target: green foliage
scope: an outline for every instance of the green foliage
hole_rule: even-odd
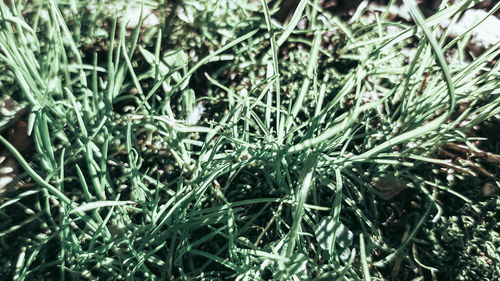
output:
[[[444,209],[447,214],[442,221],[432,228],[423,229],[432,243],[426,247],[431,249],[421,254],[424,259],[436,259],[433,266],[438,269],[437,275],[439,279],[450,280],[494,280],[500,272],[498,265],[500,260],[500,242],[499,223],[497,215],[500,209],[500,202],[498,196],[492,197],[484,197],[475,189],[466,192],[478,203],[465,203],[461,207],[451,206]],[[477,186],[477,180],[466,179],[462,188],[468,189],[472,186]]]
[[[427,19],[407,0],[415,24],[387,21],[378,16],[368,22],[370,12],[348,25],[317,5],[318,1],[300,1],[291,21],[282,25],[271,18],[277,9],[262,1],[144,1],[160,18],[159,26],[129,28],[117,17],[131,1],[50,1],[18,1],[10,7],[0,1],[0,68],[10,71],[0,86],[13,85],[18,99],[29,105],[28,123],[33,149],[24,155],[0,135],[0,142],[25,170],[18,189],[0,196],[0,276],[13,279],[113,280],[369,280],[373,275],[388,280],[399,274],[405,280],[437,275],[457,253],[452,249],[459,246],[465,251],[455,274],[464,280],[482,270],[494,281],[498,256],[497,220],[480,224],[470,223],[470,208],[482,210],[482,215],[471,219],[492,219],[498,211],[497,194],[483,207],[468,199],[442,172],[453,169],[456,179],[492,168],[476,147],[473,129],[500,114],[500,84],[499,43],[471,62],[465,52],[466,34],[447,45],[443,37],[438,42],[433,35],[442,20],[457,16],[478,1],[460,1],[452,5],[443,4],[435,15]],[[452,217],[442,213],[441,200],[446,197],[470,204]],[[467,161],[441,152],[448,143],[461,143],[470,150]],[[420,243],[426,245],[426,259],[419,258]]]
[[[321,249],[327,252],[327,256],[337,256],[345,262],[349,259],[350,255],[350,248],[353,242],[353,234],[346,226],[341,223],[337,226],[333,218],[329,216],[326,216],[321,219],[314,232],[318,243]],[[334,242],[338,249],[334,245],[333,246]]]

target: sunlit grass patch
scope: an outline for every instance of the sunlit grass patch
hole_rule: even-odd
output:
[[[0,64],[4,72],[1,85],[7,93],[29,105],[24,117],[33,146],[22,152],[8,141],[7,130],[0,138],[3,152],[23,169],[18,186],[0,194],[0,275],[19,280],[41,279],[194,280],[367,280],[400,276],[402,280],[471,276],[481,268],[495,272],[497,236],[493,230],[486,239],[489,245],[468,251],[458,271],[446,272],[454,253],[446,242],[460,243],[460,229],[470,229],[474,234],[485,235],[483,229],[460,226],[445,204],[449,199],[457,204],[457,215],[473,210],[492,220],[498,201],[497,191],[482,197],[464,191],[460,183],[471,181],[483,187],[489,181],[495,191],[498,148],[485,128],[498,126],[500,41],[472,61],[465,47],[467,32],[451,41],[436,35],[444,19],[454,21],[478,0],[443,4],[435,14],[425,19],[412,1],[405,1],[414,22],[385,20],[386,14],[361,11],[347,24],[318,5],[318,1],[300,1],[291,19],[283,24],[272,18],[279,6],[261,1],[145,1],[142,11],[160,18],[151,26],[142,25],[142,18],[131,27],[122,21],[128,8],[120,1],[48,1],[0,3]],[[452,237],[438,236],[448,228],[456,231]],[[485,261],[474,259],[476,249]]]

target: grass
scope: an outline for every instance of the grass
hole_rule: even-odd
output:
[[[500,273],[498,223],[495,217],[499,204],[496,154],[499,142],[494,137],[500,111],[499,42],[470,62],[466,49],[468,32],[450,42],[436,35],[438,24],[445,19],[457,20],[462,12],[481,1],[461,1],[455,4],[442,4],[437,14],[425,19],[412,1],[406,1],[415,24],[388,21],[378,13],[373,23],[364,15],[348,24],[318,6],[318,1],[301,1],[290,21],[282,25],[271,18],[279,7],[262,1],[143,1],[161,14],[160,26],[130,29],[113,12],[121,1],[49,1],[0,2],[0,62],[2,69],[0,89],[31,109],[25,117],[33,147],[21,153],[1,135],[0,142],[18,161],[25,173],[18,175],[17,187],[0,195],[0,276],[17,280],[362,280],[494,280]],[[480,187],[491,183],[497,194],[482,197]]]

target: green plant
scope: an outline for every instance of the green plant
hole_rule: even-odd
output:
[[[445,1],[434,16],[424,19],[412,1],[405,1],[416,24],[390,22],[376,14],[374,23],[362,16],[349,26],[318,6],[318,1],[300,1],[291,21],[282,26],[271,18],[277,9],[264,1],[148,1],[164,16],[158,27],[129,30],[113,16],[102,13],[85,21],[79,16],[72,22],[67,18],[85,9],[87,1],[50,1],[1,3],[0,64],[9,70],[29,108],[28,124],[35,151],[29,156],[22,155],[0,135],[0,141],[24,167],[24,185],[4,196],[0,205],[1,274],[19,280],[27,279],[252,280],[364,280],[401,275],[405,279],[435,276],[435,269],[409,254],[416,243],[429,243],[421,234],[449,228],[438,199],[451,194],[457,200],[468,200],[445,180],[439,169],[454,169],[458,178],[484,167],[481,158],[455,163],[439,154],[447,143],[462,143],[477,153],[472,130],[499,113],[499,43],[468,64],[464,47],[466,34],[450,42],[433,36],[441,19],[456,20],[462,12],[479,1],[462,1],[449,6]],[[98,20],[109,37],[105,40],[101,32],[75,28],[90,25]],[[192,121],[191,114],[202,107],[205,111]],[[93,51],[92,44],[102,41],[102,48]],[[299,21],[306,21],[305,28],[296,28]]]

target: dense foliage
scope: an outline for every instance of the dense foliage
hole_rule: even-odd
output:
[[[0,194],[0,276],[20,280],[271,280],[422,280],[494,280],[500,273],[498,172],[498,140],[493,137],[500,111],[500,41],[473,60],[466,51],[467,32],[450,41],[439,25],[443,19],[457,20],[460,14],[480,1],[444,1],[434,15],[425,19],[412,1],[404,1],[414,21],[389,20],[386,13],[365,11],[345,20],[320,7],[317,1],[300,1],[294,15],[283,24],[271,18],[280,6],[264,1],[144,1],[143,16],[158,18],[157,24],[131,26],[126,14],[142,6],[134,1],[47,1],[0,2],[0,89],[29,108],[24,117],[33,146],[21,152],[6,140],[7,130],[0,139],[3,146],[24,170],[14,185]]]

